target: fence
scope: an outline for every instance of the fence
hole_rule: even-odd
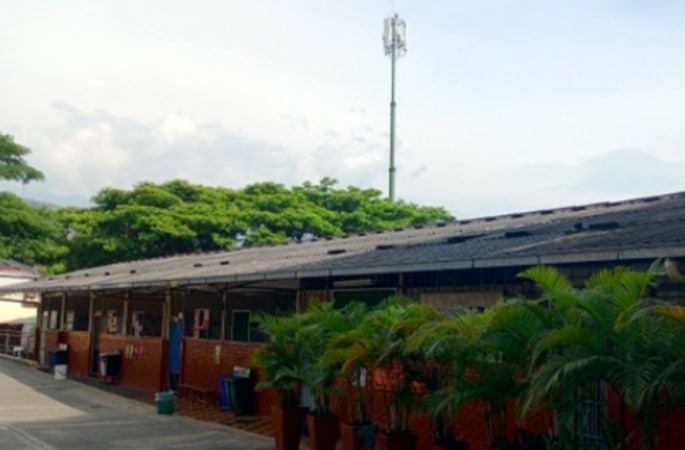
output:
[[[0,324],[0,353],[11,355],[24,358],[32,358],[33,354],[35,335],[34,337],[33,327],[26,327],[21,324]]]

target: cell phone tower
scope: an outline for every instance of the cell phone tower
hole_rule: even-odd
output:
[[[384,31],[383,38],[385,54],[390,56],[391,60],[391,91],[390,114],[390,154],[389,177],[389,200],[394,203],[395,197],[395,113],[396,108],[395,95],[395,75],[396,59],[402,56],[406,53],[406,23],[395,14],[384,19]]]

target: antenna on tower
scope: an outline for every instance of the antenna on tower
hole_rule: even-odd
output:
[[[384,31],[383,38],[385,54],[390,56],[391,60],[391,91],[390,114],[390,154],[389,177],[389,200],[394,203],[395,197],[395,112],[396,107],[395,96],[395,73],[396,59],[402,56],[406,53],[406,23],[395,14],[384,19]]]

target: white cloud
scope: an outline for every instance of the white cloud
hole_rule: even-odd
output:
[[[345,185],[387,188],[390,62],[382,50],[380,35],[388,4],[358,0],[339,2],[298,0],[285,6],[274,0],[255,2],[210,1],[200,9],[191,1],[101,2],[61,1],[58,5],[28,0],[4,5],[0,49],[9,70],[0,71],[0,127],[34,150],[29,160],[45,172],[48,180],[21,188],[24,195],[87,199],[103,186],[129,187],[142,180],[161,181],[181,176],[194,182],[239,187],[258,180],[272,180],[291,185],[332,175]],[[394,2],[409,31],[408,53],[397,65],[397,196],[406,200],[443,206],[460,215],[485,214],[595,200],[604,196],[627,197],[683,188],[666,163],[679,168],[685,144],[682,49],[685,45],[685,4],[677,2],[539,2],[457,2],[445,0],[417,3],[406,0]],[[638,154],[600,159],[596,156],[621,147],[649,153],[651,160],[640,159]]]
[[[237,188],[259,181],[276,180],[287,183],[298,184],[303,180],[298,160],[293,153],[284,147],[245,138],[241,134],[231,132],[218,124],[197,122],[187,115],[169,114],[157,120],[145,121],[116,117],[107,112],[87,113],[65,103],[60,103],[54,108],[63,118],[63,124],[42,137],[49,146],[34,149],[30,162],[45,171],[46,181],[25,186],[8,186],[12,190],[26,196],[58,203],[84,204],[99,190],[105,187],[128,189],[143,181],[162,182],[172,179],[181,178],[198,184],[227,186]]]
[[[168,144],[174,144],[178,139],[191,138],[195,135],[197,128],[196,124],[186,115],[180,114],[170,114],[163,117],[159,125],[159,129]]]
[[[92,183],[106,184],[116,181],[118,174],[124,172],[131,159],[130,150],[119,147],[113,137],[114,130],[110,124],[100,122],[74,131],[71,135],[61,142],[57,144],[54,150],[42,155],[42,159],[51,172],[59,174],[62,184],[71,187],[69,194],[74,194],[78,192],[87,192]]]

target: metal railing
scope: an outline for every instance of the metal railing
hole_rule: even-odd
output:
[[[35,338],[33,330],[22,330],[0,329],[0,353],[23,358],[32,358],[33,354]]]

